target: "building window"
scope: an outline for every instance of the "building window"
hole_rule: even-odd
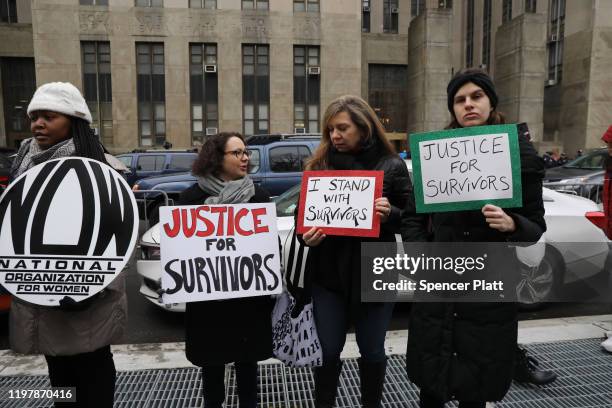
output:
[[[243,91],[243,131],[244,135],[263,134],[270,133],[269,124],[269,105],[270,101],[269,82],[269,45],[243,45],[242,52],[243,75],[242,79]]]
[[[400,0],[383,0],[383,31],[386,33],[398,33],[398,16],[399,12],[398,1]]]
[[[163,43],[136,43],[137,61],[137,83],[138,105],[138,116],[140,143],[143,146],[164,145],[166,132],[165,97],[164,47]]]
[[[245,10],[254,10],[252,9],[261,10],[268,10],[269,6],[269,4],[268,0],[242,0],[242,9]]]
[[[163,7],[163,0],[136,0],[135,6],[139,7]]]
[[[453,6],[453,1],[451,0],[439,0],[438,3],[438,8],[449,9],[451,9]]]
[[[380,119],[387,132],[406,132],[407,125],[405,111],[403,107],[404,103],[407,99],[407,65],[388,65],[370,64],[368,68],[368,101]]]
[[[553,85],[561,81],[562,79],[562,71],[564,40],[565,8],[565,0],[551,0],[549,23],[548,54],[548,84]]]
[[[5,23],[17,23],[16,0],[0,0],[0,22]]]
[[[91,112],[93,121],[92,126],[97,132],[102,142],[106,144],[113,144],[112,100],[111,69],[110,42],[81,42],[83,78],[83,90],[85,99]]]
[[[411,0],[411,13],[412,17],[415,17],[423,13],[424,9],[425,11],[426,0]]]
[[[362,32],[370,32],[371,23],[370,18],[370,0],[362,0]]]
[[[108,0],[80,0],[80,5],[87,5],[104,6],[108,6]]]
[[[2,57],[0,60],[0,68],[5,127],[7,139],[6,146],[13,147],[19,147],[20,140],[27,137],[31,137],[30,128],[30,122],[26,113],[28,105],[36,88],[34,58],[20,58]]]
[[[514,0],[503,0],[502,7],[502,23],[509,22],[512,18],[512,1]]]
[[[217,65],[217,44],[190,44],[190,87],[191,109],[191,128],[192,142],[198,141],[203,142],[205,137],[218,133],[218,88]]]
[[[192,8],[214,9],[216,9],[217,5],[217,1],[215,0],[189,0],[189,7]]]
[[[294,46],[294,127],[296,132],[313,133],[319,133],[320,107],[320,51],[319,47],[311,46]]]
[[[474,37],[474,0],[468,0],[467,4],[466,41],[465,67],[469,67],[473,66]]]
[[[525,12],[528,13],[536,13],[537,7],[537,0],[525,0]]]
[[[483,19],[483,26],[482,49],[482,64],[484,69],[489,70],[490,62],[491,36],[491,28],[492,0],[484,0]]]
[[[303,11],[312,12],[319,12],[320,8],[320,4],[319,0],[294,0],[293,7],[294,5],[294,12],[305,12]]]

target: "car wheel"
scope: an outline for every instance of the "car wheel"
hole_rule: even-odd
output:
[[[554,293],[560,289],[563,273],[563,264],[560,257],[553,248],[547,245],[545,255],[538,267],[533,267],[521,266],[521,277],[517,286],[517,298],[520,308],[527,311],[540,309],[549,301]]]

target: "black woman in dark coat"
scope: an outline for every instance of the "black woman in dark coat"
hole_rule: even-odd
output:
[[[361,357],[359,361],[361,382],[362,406],[367,407],[380,407],[386,367],[384,343],[393,308],[393,303],[361,303],[360,255],[362,242],[395,242],[395,234],[399,234],[403,214],[414,213],[414,197],[407,167],[386,138],[384,129],[371,107],[358,96],[343,96],[333,101],[325,111],[321,143],[305,167],[309,170],[384,170],[383,193],[374,203],[375,210],[381,221],[380,236],[374,239],[339,236],[327,236],[318,228],[312,228],[300,238],[310,248],[306,265],[312,279],[312,293],[315,321],[323,355],[323,366],[314,369],[315,391],[315,407],[333,407],[341,365],[340,356],[349,327],[353,324]]]
[[[237,387],[240,407],[255,408],[257,404],[257,362],[272,357],[271,315],[273,302],[269,295],[243,298],[186,303],[186,355],[189,361],[202,368],[204,408],[221,408],[225,398],[224,374],[226,363],[235,362]],[[250,153],[246,148],[244,138],[238,133],[225,132],[207,139],[194,163],[192,171],[198,178],[198,183],[183,192],[179,200],[181,205],[257,203],[270,201],[269,193],[254,185],[252,180],[247,175]]]
[[[420,403],[423,408],[442,408],[446,401],[459,399],[461,408],[484,408],[487,401],[500,401],[510,387],[513,376],[517,337],[517,303],[425,303],[413,304],[409,326],[406,368],[410,380],[420,387]],[[434,242],[505,242],[536,243],[546,229],[542,196],[543,163],[527,139],[520,136],[519,143],[521,161],[522,207],[504,209],[487,203],[480,211],[464,211],[435,213],[416,222],[413,216],[401,227],[404,241],[420,241],[426,229]],[[496,110],[498,99],[491,78],[483,70],[469,69],[455,75],[448,85],[448,107],[453,119],[447,128],[455,128],[501,124],[505,123],[503,115]]]

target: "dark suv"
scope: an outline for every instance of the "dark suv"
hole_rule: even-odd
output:
[[[171,174],[190,170],[193,162],[198,154],[194,151],[156,150],[144,151],[135,150],[130,153],[122,154],[115,156],[130,169],[130,173],[126,177],[129,184],[132,185],[137,181],[143,178],[155,176]]]
[[[255,135],[247,138],[247,148],[252,151],[249,167],[249,175],[253,180],[255,184],[264,188],[273,196],[279,195],[301,181],[302,172],[305,160],[313,153],[320,141],[320,135],[316,134],[299,135],[295,134],[281,134],[279,135]],[[139,194],[138,190],[161,190],[167,193],[168,198],[175,201],[180,193],[194,184],[197,179],[189,172],[165,176],[144,178],[135,183],[133,187],[138,201],[141,218],[145,219],[145,210],[151,226],[158,222],[158,208],[164,204],[164,197],[158,193]]]

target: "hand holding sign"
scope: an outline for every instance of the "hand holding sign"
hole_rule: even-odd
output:
[[[382,183],[384,175],[383,171],[306,171],[303,176],[297,227],[297,234],[304,234],[306,245],[315,246],[321,242],[325,235],[338,235],[372,237],[378,237],[380,228],[381,215],[386,216],[390,213],[390,206],[387,199],[380,200],[382,192]]]
[[[516,230],[516,226],[513,218],[506,214],[503,209],[495,205],[487,204],[481,210],[485,217],[486,222],[488,223],[490,227],[497,230],[501,232],[508,232],[512,233]]]

